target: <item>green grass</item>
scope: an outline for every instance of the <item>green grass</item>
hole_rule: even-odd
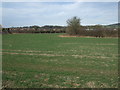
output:
[[[15,34],[11,35],[7,34],[9,35],[3,35],[3,59],[2,63],[3,67],[3,87],[20,88],[52,88],[74,88],[72,87],[79,88],[117,88],[118,80],[118,39],[116,38],[101,38],[69,37],[59,37],[57,36],[61,34]]]

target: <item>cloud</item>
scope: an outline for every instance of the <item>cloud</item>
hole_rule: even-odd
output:
[[[73,1],[80,2],[119,2],[119,0],[75,0]]]
[[[119,0],[2,0],[2,2],[119,2]]]
[[[2,24],[2,3],[0,3],[0,24]]]
[[[3,4],[3,22],[4,26],[8,27],[13,26],[18,26],[35,25],[40,25],[40,26],[48,24],[51,25],[66,25],[66,20],[74,16],[77,16],[81,18],[82,19],[82,23],[83,25],[90,24],[106,24],[113,23],[117,21],[117,6],[116,8],[117,3],[107,3],[109,2],[104,3],[100,3],[78,2],[58,2],[47,2],[31,3],[25,2],[17,3],[14,2],[10,3],[6,2],[4,3]]]

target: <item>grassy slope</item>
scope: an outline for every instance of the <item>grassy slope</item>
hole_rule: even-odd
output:
[[[57,87],[89,87],[108,87],[106,88],[113,87],[117,87],[117,72],[118,66],[117,57],[118,51],[117,38],[91,38],[69,37],[63,38],[59,37],[56,37],[60,34],[16,34],[12,35],[3,35],[3,49],[11,49],[9,50],[3,50],[3,76],[3,83],[4,87]],[[25,54],[23,55],[11,54],[13,55],[9,54],[8,53],[16,53],[20,54],[24,53]],[[11,50],[17,50],[15,51],[9,51]],[[18,50],[23,50],[21,51],[16,51]],[[5,52],[9,52],[7,53],[4,53]],[[25,53],[27,54],[26,56]]]

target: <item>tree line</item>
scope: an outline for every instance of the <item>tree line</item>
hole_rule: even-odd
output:
[[[72,18],[67,20],[67,27],[66,32],[68,35],[81,36],[86,36],[101,37],[118,37],[118,28],[120,28],[119,26],[114,27],[112,26],[113,27],[109,26],[98,25],[90,26],[82,26],[80,20],[81,22],[81,19],[75,16],[75,17]]]
[[[6,28],[2,28],[2,32],[3,34],[10,33],[8,34],[19,33],[65,33],[65,28],[67,27],[61,26],[52,26],[46,25],[41,27],[34,25],[35,26],[31,26],[27,27],[29,26],[21,27],[16,27]]]
[[[75,16],[76,17],[73,17],[67,20],[66,23],[67,21],[67,26],[58,26],[46,25],[41,27],[39,26],[33,25],[35,26],[29,26],[19,27],[3,28],[2,27],[2,32],[3,34],[10,33],[8,34],[19,33],[65,33],[69,35],[80,36],[85,36],[100,37],[118,37],[118,27],[119,29],[118,25],[111,26],[109,25],[98,25],[86,26],[82,26],[81,23],[81,19]]]

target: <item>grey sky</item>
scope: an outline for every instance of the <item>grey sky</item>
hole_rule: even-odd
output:
[[[77,16],[82,19],[81,23],[83,24],[81,25],[86,25],[103,24],[108,24],[117,23],[118,21],[118,3],[116,2],[3,2],[2,9],[3,10],[2,17],[3,21],[2,24],[4,27],[19,26],[24,26],[37,25],[41,26],[46,25],[61,25],[65,26],[66,24],[66,20],[74,16]]]

